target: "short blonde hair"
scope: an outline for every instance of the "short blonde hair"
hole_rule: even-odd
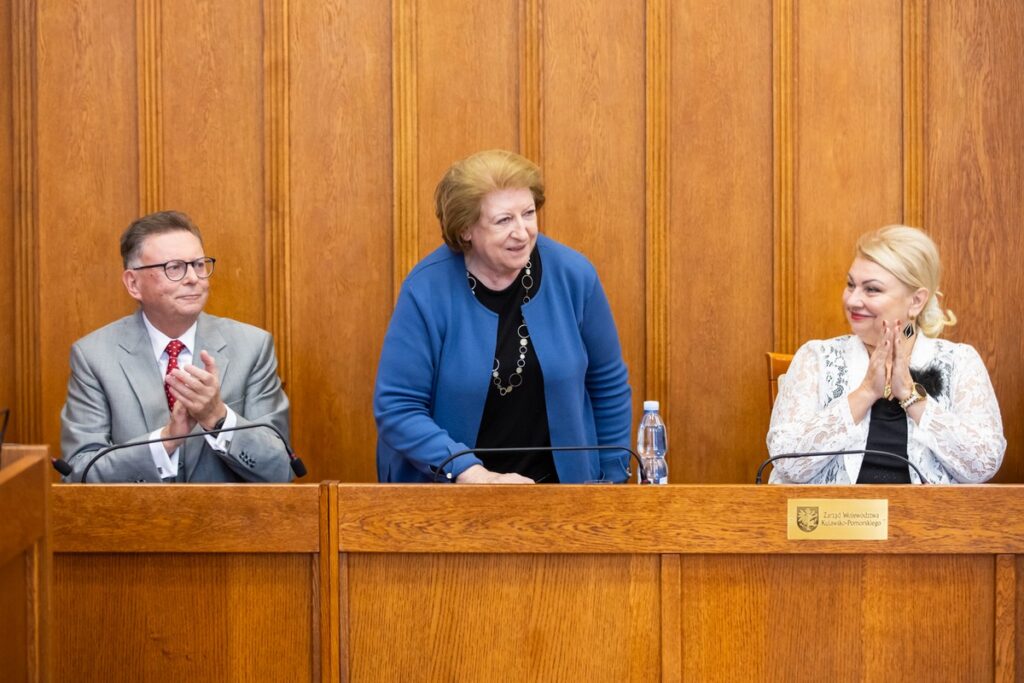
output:
[[[545,200],[543,180],[540,170],[533,162],[518,154],[503,150],[489,150],[476,153],[452,165],[439,182],[435,191],[435,213],[439,221],[444,242],[454,251],[463,252],[470,248],[470,243],[462,239],[462,234],[478,221],[482,199],[492,191],[525,188],[531,191],[537,211],[543,206]]]
[[[933,337],[940,335],[944,327],[956,324],[957,318],[950,310],[944,310],[939,301],[942,294],[939,290],[941,266],[938,250],[934,242],[921,229],[900,225],[889,225],[878,230],[862,235],[856,245],[856,255],[880,265],[913,291],[923,288],[928,290],[930,296],[916,319],[917,326],[926,334]]]

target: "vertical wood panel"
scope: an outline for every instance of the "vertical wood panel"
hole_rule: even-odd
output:
[[[995,681],[1008,682],[1016,680],[1016,654],[1017,640],[1016,627],[1018,606],[1020,602],[1017,589],[1017,557],[1009,554],[995,556],[994,654]]]
[[[797,337],[796,320],[797,297],[794,241],[795,219],[795,161],[797,141],[796,130],[796,74],[795,15],[794,0],[774,0],[772,35],[773,69],[772,95],[773,141],[774,252],[773,263],[774,298],[773,351],[792,354],[801,342]]]
[[[467,0],[431,0],[420,7],[418,14],[416,69],[415,154],[417,173],[415,180],[417,225],[417,260],[442,244],[439,225],[434,213],[433,195],[436,184],[452,162],[484,149],[503,148],[515,151],[517,146],[519,103],[517,99],[519,67],[518,29],[519,9],[517,0],[483,3]]]
[[[24,440],[38,440],[41,435],[41,420],[40,353],[36,339],[40,333],[38,288],[39,278],[38,198],[36,133],[37,91],[37,10],[35,0],[22,0],[12,7],[12,66],[13,198],[13,309],[14,319],[13,334],[15,397],[14,412],[18,437]]]
[[[765,409],[764,352],[772,343],[772,96],[771,7],[764,2],[741,0],[724,5],[694,1],[673,7],[671,162],[671,248],[669,343],[671,375],[670,403],[676,407],[670,431],[670,480],[679,483],[751,481],[763,444],[768,416]]]
[[[518,88],[520,112],[519,117],[519,152],[544,168],[543,150],[543,0],[520,0],[520,63]]]
[[[53,610],[54,642],[62,644],[54,650],[54,681],[243,681],[312,680],[312,661],[320,655],[311,637],[315,595],[310,582],[309,555],[183,554],[63,554],[55,557]]]
[[[948,680],[992,680],[993,573],[991,556],[753,556],[722,556],[685,556],[681,578],[684,606],[684,680],[781,680],[796,670],[805,680],[933,680],[936,675]],[[803,586],[799,600],[782,598],[784,592],[764,589],[774,586]],[[728,636],[744,632],[743,640]]]
[[[161,124],[162,106],[161,65],[160,61],[162,0],[136,0],[136,32],[138,81],[139,203],[139,214],[145,215],[162,209],[162,129]]]
[[[84,0],[75,4],[41,3],[39,7],[38,78],[38,243],[39,247],[38,298],[42,312],[36,337],[30,325],[22,330],[38,350],[42,412],[41,421],[45,441],[59,448],[59,411],[65,399],[69,349],[73,340],[133,310],[134,306],[120,282],[119,234],[137,214],[139,203],[137,85],[135,0]]]
[[[1019,262],[1024,251],[1024,193],[1020,190],[1024,171],[1024,92],[1019,84],[1024,69],[1024,5],[987,0],[974,3],[930,3],[928,18],[928,90],[926,223],[939,245],[944,261],[945,302],[958,316],[960,323],[950,331],[949,337],[975,346],[987,364],[1001,408],[1008,448],[997,482],[1024,482],[1024,425],[1018,417],[1024,413],[1024,338],[1020,333],[1020,322],[1024,317],[1024,283]]]
[[[924,227],[925,185],[925,125],[927,102],[927,5],[925,0],[903,0],[903,158],[904,200],[903,223],[911,226]]]
[[[634,411],[645,396],[645,240],[645,18],[645,6],[640,3],[544,3],[543,46],[543,149],[548,199],[544,209],[546,234],[585,254],[595,265],[611,305],[633,387]]]
[[[377,358],[392,307],[392,246],[391,236],[392,176],[391,123],[387,114],[391,88],[390,59],[390,7],[385,3],[351,3],[340,0],[322,3],[292,3],[290,19],[291,193],[292,222],[295,226],[290,253],[295,270],[290,300],[293,337],[288,392],[291,401],[295,446],[306,459],[310,481],[334,478],[346,481],[376,481],[372,395]]]
[[[646,27],[646,174],[646,248],[644,257],[646,310],[645,348],[645,396],[667,398],[670,386],[669,357],[669,304],[670,278],[669,223],[670,118],[669,109],[671,50],[671,5],[663,0],[649,0],[647,4]],[[667,402],[664,412],[664,420],[671,420],[673,403]]]
[[[845,0],[829,3],[800,3],[797,7],[798,80],[796,126],[797,136],[794,263],[799,264],[796,287],[798,340],[825,338],[850,331],[841,304],[841,295],[858,235],[901,219],[903,212],[901,72],[902,44],[902,11],[898,4],[889,0]]]
[[[290,195],[289,106],[290,87],[289,82],[289,0],[265,0],[263,4],[264,34],[263,60],[264,68],[264,190],[265,194],[264,229],[267,236],[265,257],[268,265],[264,290],[267,312],[267,328],[274,336],[282,380],[287,384],[291,363],[291,314],[290,301],[292,263],[290,251],[291,233]]]
[[[418,260],[419,235],[417,199],[418,176],[417,153],[417,49],[417,0],[392,0],[391,66],[392,92],[393,210],[392,256],[392,296],[397,298],[402,281]]]
[[[15,347],[17,336],[15,309],[15,270],[17,255],[15,248],[14,181],[14,140],[13,115],[13,52],[16,34],[12,17],[12,2],[0,3],[0,36],[4,36],[4,40],[0,41],[0,150],[5,150],[0,156],[0,409],[14,407],[17,369]],[[16,425],[9,425],[8,438],[14,438],[16,431]]]
[[[348,572],[352,588],[349,598],[351,632],[350,647],[351,680],[534,680],[540,671],[550,680],[654,681],[659,668],[658,633],[658,596],[659,564],[657,556],[595,555],[472,555],[350,554]],[[392,642],[403,644],[380,656],[382,633]],[[448,591],[431,591],[437,585],[448,585]],[[413,599],[409,596],[432,596],[429,601]]]
[[[163,161],[163,206],[187,212],[202,229],[207,253],[219,259],[207,311],[265,327],[267,304],[263,295],[268,270],[265,266],[266,248],[264,190],[263,14],[258,0],[222,4],[213,0],[183,0],[162,3],[160,59],[162,92],[158,94],[162,107]]]

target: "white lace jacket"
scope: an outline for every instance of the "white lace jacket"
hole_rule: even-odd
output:
[[[919,425],[908,417],[908,456],[930,483],[980,483],[992,478],[1000,466],[1006,447],[998,404],[986,369],[976,350],[969,345],[921,336],[916,341],[911,357],[911,368],[937,367],[943,379],[940,396],[929,396]],[[847,397],[865,378],[869,359],[866,348],[857,336],[849,335],[826,340],[809,341],[799,349],[780,384],[767,438],[768,452],[774,456],[782,453],[864,449],[867,442],[870,413],[859,423],[854,422]],[[774,483],[843,484],[856,483],[863,458],[862,455],[786,459],[776,462],[770,480]],[[911,469],[911,481],[921,483],[916,473]]]

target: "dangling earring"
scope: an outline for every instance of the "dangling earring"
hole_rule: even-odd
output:
[[[914,321],[912,318],[903,329],[902,332],[904,337],[907,339],[911,338],[915,333],[915,326]]]

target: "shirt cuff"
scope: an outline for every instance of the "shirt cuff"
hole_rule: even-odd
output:
[[[215,450],[221,453],[227,453],[233,432],[223,431],[215,436],[209,435],[205,435],[206,442]],[[229,407],[227,407],[227,413],[220,429],[227,430],[235,428],[237,424],[237,414]]]
[[[180,447],[176,449],[168,456],[164,442],[149,443],[151,456],[160,478],[176,477],[178,469],[178,458]],[[162,428],[156,430],[149,435],[149,439],[158,439],[162,438]]]

